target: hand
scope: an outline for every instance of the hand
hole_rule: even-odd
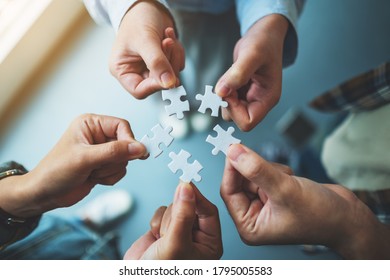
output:
[[[238,42],[235,47],[233,56],[234,62],[230,69],[220,78],[216,86],[216,93],[228,102],[228,107],[222,109],[222,115],[225,120],[233,120],[241,130],[248,131],[254,128],[278,102],[281,94],[282,72],[282,61],[284,40],[288,27],[288,21],[281,15],[274,14],[265,17],[256,22]]]
[[[278,244],[321,244],[332,248],[347,258],[388,258],[390,245],[389,230],[382,225],[371,212],[352,192],[341,186],[320,184],[307,179],[293,176],[291,170],[285,166],[269,163],[249,149],[241,145],[232,145],[229,149],[221,189],[221,195],[234,221],[240,235],[244,242],[251,245]]]
[[[220,223],[217,208],[205,198],[193,184],[180,183],[177,189],[175,195],[173,204],[167,208],[162,206],[157,210],[151,221],[151,229],[134,243],[126,253],[124,259],[219,259],[222,255],[222,245]]]
[[[8,187],[1,190],[9,190],[8,194],[0,194],[0,204],[2,209],[18,217],[27,217],[37,215],[55,208],[70,206],[84,198],[96,184],[112,185],[125,176],[128,161],[143,157],[146,151],[144,146],[135,140],[129,124],[127,121],[113,117],[94,115],[83,115],[75,120],[49,154],[30,172],[21,176],[12,176],[0,181]]]
[[[149,2],[139,2],[129,10],[122,20],[112,52],[110,60],[110,70],[113,76],[116,77],[125,89],[138,99],[142,99],[159,90],[174,87],[180,84],[178,77],[180,72],[184,67],[184,50],[181,44],[177,39],[175,34],[173,21],[169,16],[154,4]]]

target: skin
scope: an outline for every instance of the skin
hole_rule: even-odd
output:
[[[124,259],[157,259],[161,260],[178,259],[219,259],[222,255],[222,246],[220,222],[217,208],[201,194],[194,184],[180,183],[176,190],[173,203],[168,207],[161,207],[157,209],[150,222],[151,228],[132,245],[125,254]]]
[[[281,95],[282,73],[282,60],[284,40],[288,29],[288,22],[283,16],[274,14],[265,17],[256,22],[236,44],[233,55],[233,65],[222,76],[219,80],[216,86],[216,92],[230,105],[222,110],[223,118],[228,121],[233,120],[242,131],[249,131],[255,127],[278,102]]]
[[[243,241],[250,245],[283,244],[322,244],[333,249],[345,258],[354,259],[390,259],[390,235],[389,228],[379,222],[370,210],[349,190],[339,185],[320,184],[305,178],[293,176],[291,170],[285,166],[270,164],[250,149],[242,145],[236,144],[229,147],[221,189],[221,195]]]
[[[233,55],[233,64],[220,78],[215,88],[217,94],[225,99],[229,104],[228,108],[222,110],[224,119],[234,121],[241,130],[248,131],[254,128],[278,102],[281,94],[282,70],[282,58],[284,41],[289,25],[287,19],[280,15],[272,14],[257,21],[236,44]],[[174,23],[171,17],[153,4],[149,2],[141,2],[129,9],[122,21],[112,51],[110,61],[110,69],[113,76],[117,78],[125,89],[138,99],[142,99],[160,90],[180,86],[179,75],[180,71],[184,69],[185,55],[184,50],[174,31]]]
[[[0,181],[0,207],[7,212],[18,217],[28,217],[38,215],[55,208],[71,206],[87,196],[96,184],[113,185],[125,176],[128,161],[143,157],[146,151],[144,146],[135,140],[129,124],[126,120],[113,117],[87,114],[75,119],[57,144],[35,168],[25,175],[7,177]]]
[[[113,76],[117,78],[123,87],[137,99],[142,99],[160,90],[174,87],[180,84],[178,77],[179,73],[184,67],[184,50],[181,44],[177,39],[174,30],[174,24],[172,20],[166,13],[162,12],[154,5],[148,2],[140,2],[129,10],[122,20],[111,54],[110,61],[110,70]]]

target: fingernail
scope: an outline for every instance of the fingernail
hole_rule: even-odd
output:
[[[228,97],[231,93],[231,88],[226,86],[225,84],[220,84],[222,85],[218,85],[216,93],[220,96],[223,97]]]
[[[241,146],[243,145],[238,144],[234,144],[229,147],[227,155],[229,159],[235,162],[239,162],[238,161],[240,157],[241,156],[246,153],[246,150]]]
[[[146,149],[144,145],[138,142],[133,142],[128,144],[128,148],[129,154],[133,155],[137,155],[144,156],[146,152],[147,155],[147,153]]]
[[[162,74],[160,78],[162,83],[162,86],[165,88],[170,88],[174,87],[176,83],[176,79],[175,76],[168,72],[166,72]]]
[[[190,184],[186,183],[182,183],[180,186],[180,191],[179,195],[180,199],[185,200],[193,200],[194,198],[194,192]]]

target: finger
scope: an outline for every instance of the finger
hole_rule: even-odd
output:
[[[94,149],[106,149],[106,153],[102,154],[101,160],[104,160],[118,162],[122,155],[127,160],[131,160],[139,158],[139,154],[143,153],[143,156],[146,152],[146,148],[139,142],[135,141],[133,132],[129,123],[127,120],[109,116],[87,114],[80,117],[78,120],[82,125],[81,130],[84,131],[83,135],[89,138],[89,143],[94,144],[98,144],[105,143],[111,140],[119,140],[109,142],[110,144],[99,147],[94,145]],[[128,141],[127,146],[128,152],[126,157],[126,151],[125,147],[126,143],[114,143],[120,141]],[[111,157],[107,157],[107,153],[112,153]]]
[[[192,243],[192,231],[194,223],[196,217],[196,213],[195,209],[196,205],[195,194],[194,190],[190,184],[181,182],[177,188],[175,195],[174,202],[172,208],[171,220],[167,235],[171,242],[176,242],[176,244],[187,245]]]
[[[172,204],[170,204],[167,208],[162,218],[161,224],[160,227],[160,237],[164,237],[167,232],[169,228],[171,220],[172,206]]]
[[[73,122],[81,131],[83,136],[87,138],[90,144],[98,144],[107,142],[107,139],[125,140],[130,141],[134,141],[134,136],[130,126],[129,122],[123,119],[118,118],[109,116],[90,114],[83,114]]]
[[[171,64],[171,65],[176,77],[176,82],[175,87],[179,85],[180,83],[179,76],[180,70],[181,72],[180,65],[180,64],[177,59],[177,53],[175,43],[171,38],[165,38],[162,43],[162,47],[164,52]]]
[[[225,101],[228,102],[228,107],[226,108],[231,118],[237,125],[242,131],[249,131],[252,129],[264,118],[274,105],[273,103],[268,102],[267,98],[262,99],[249,102],[245,100],[237,99],[239,98],[236,96],[225,97]]]
[[[161,84],[153,78],[148,76],[150,74],[145,75],[141,75],[138,73],[125,73],[123,74],[117,77],[117,78],[122,86],[137,99],[144,99],[149,96],[161,90]]]
[[[175,64],[178,68],[179,72],[183,70],[185,67],[185,53],[184,48],[180,42],[177,38],[174,28],[170,27],[169,26],[166,30],[166,36],[173,39],[176,43],[177,42],[175,45],[175,49],[173,53],[174,55],[173,59],[178,61],[177,62],[177,64],[175,60]]]
[[[164,32],[165,36],[168,38],[170,38],[174,40],[177,40],[177,38],[174,28],[170,27],[167,27]]]
[[[117,173],[118,173],[119,170],[125,170],[128,163],[128,161],[124,161],[126,162],[122,162],[106,165],[98,169],[96,169],[91,173],[90,177],[96,179],[100,179],[104,178],[109,177]]]
[[[175,44],[175,41],[171,38],[164,38],[162,42],[162,49],[165,55],[170,62],[172,58],[173,49]]]
[[[150,222],[151,231],[156,239],[159,239],[160,237],[160,229],[162,222],[163,217],[165,212],[167,208],[166,206],[160,206],[155,212]]]
[[[258,54],[253,53],[253,51],[241,51],[237,59],[234,63],[222,77],[221,77],[216,86],[216,92],[219,96],[224,97],[229,96],[232,92],[237,90],[247,84],[251,77],[257,69],[259,65],[258,58],[257,60]]]
[[[232,166],[241,174],[250,181],[256,184],[265,191],[268,197],[271,197],[271,195],[276,195],[280,191],[280,187],[289,176],[274,167],[266,161],[253,151],[246,147],[240,144],[234,144],[229,147],[228,152],[228,158]]]
[[[146,233],[133,243],[132,245],[127,251],[124,256],[124,260],[136,260],[141,259],[141,258],[146,250],[156,241],[156,239],[151,231],[149,231]]]
[[[203,195],[196,186],[192,183],[190,183],[191,186],[195,195],[196,203],[196,212],[198,219],[198,226],[201,231],[207,234],[215,236],[216,235],[220,236],[220,224],[218,210],[216,206],[207,199]]]
[[[221,113],[222,111],[222,117],[225,121],[229,121],[230,123],[231,119],[230,115],[227,109],[226,108],[222,108]]]
[[[112,186],[122,179],[125,175],[126,175],[127,171],[124,167],[124,169],[120,170],[113,174],[104,178],[97,179],[93,178],[90,178],[91,181],[101,185]]]
[[[100,124],[103,131],[106,136],[106,137],[113,138],[119,140],[129,140],[129,141],[134,139],[134,135],[131,129],[130,123],[126,120],[114,117],[106,116],[100,116]]]
[[[147,39],[149,44],[144,44],[139,51],[140,55],[143,59],[146,65],[150,72],[150,76],[154,78],[159,83],[161,87],[166,88],[171,88],[175,86],[176,82],[176,77],[173,70],[171,65],[164,53],[161,46],[161,41],[158,36],[155,38],[151,37]]]
[[[245,216],[250,206],[251,200],[243,189],[245,179],[234,167],[230,162],[230,161],[227,157],[224,171],[220,192],[222,198],[232,218],[235,222]]]
[[[185,63],[185,58],[184,49],[180,42],[177,39],[173,28],[170,27],[166,29],[165,33],[166,37],[163,41],[162,44],[164,52],[166,56],[170,62],[173,69],[177,77],[178,77],[180,72],[184,69]]]
[[[90,165],[99,167],[103,165],[127,161],[140,158],[144,156],[146,152],[146,149],[144,145],[138,142],[116,141],[112,141],[107,143],[95,145],[88,146],[88,155],[86,158],[89,162]]]
[[[293,171],[289,166],[282,164],[274,162],[270,162],[271,165],[275,168],[279,170],[284,173],[288,174],[289,175],[294,175],[294,172]]]
[[[134,141],[134,135],[131,128],[130,123],[126,120],[114,117],[111,117],[103,116],[102,115],[100,124],[103,131],[106,136],[107,137],[119,140]]]

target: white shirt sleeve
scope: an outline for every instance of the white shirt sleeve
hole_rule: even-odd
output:
[[[242,37],[254,23],[266,16],[272,14],[280,14],[286,17],[290,23],[289,29],[285,39],[283,58],[283,66],[285,67],[292,64],[295,60],[297,54],[298,42],[296,27],[299,15],[303,8],[304,0],[236,0],[237,15],[240,23],[240,30]]]
[[[117,33],[118,30],[123,17],[129,9],[137,0],[83,0],[84,3],[89,13],[94,20],[98,24],[108,24],[112,26]],[[160,0],[161,3],[167,6],[165,0]]]

